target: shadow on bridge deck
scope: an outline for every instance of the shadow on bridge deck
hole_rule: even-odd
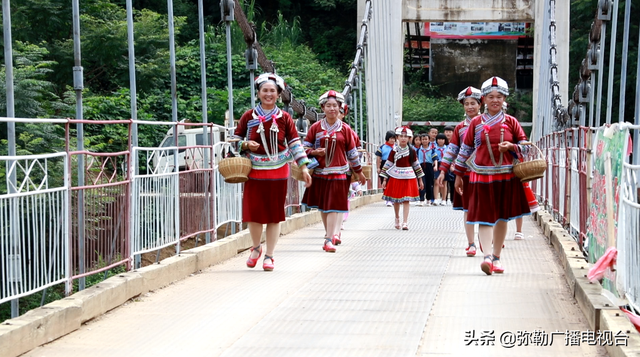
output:
[[[392,209],[380,202],[352,211],[343,231],[343,243],[335,254],[322,252],[323,225],[315,224],[282,237],[275,253],[275,272],[245,268],[247,252],[162,289],[147,294],[86,324],[71,334],[29,352],[27,356],[319,356],[605,356],[605,348],[585,345],[566,347],[565,331],[588,331],[588,323],[572,296],[557,257],[533,219],[525,218],[525,240],[513,241],[514,224],[510,223],[508,238],[502,257],[506,274],[487,276],[480,271],[481,253],[471,259],[464,254],[465,240],[461,225],[461,213],[452,211],[450,207],[411,207],[409,231],[394,230]],[[501,337],[504,333],[516,335],[520,331],[530,333],[529,346],[502,347]],[[544,335],[550,338],[553,331],[563,331],[542,347]]]

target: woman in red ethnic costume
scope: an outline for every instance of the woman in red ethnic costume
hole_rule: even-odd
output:
[[[523,145],[527,138],[517,119],[502,112],[502,104],[509,93],[507,83],[499,77],[493,77],[483,83],[482,88],[483,100],[487,107],[487,112],[472,119],[455,162],[454,172],[457,176],[455,185],[456,191],[463,195],[468,195],[469,202],[467,224],[479,224],[479,239],[485,255],[480,269],[487,275],[505,272],[500,260],[501,251],[507,232],[507,222],[530,213],[529,207],[522,182],[513,174],[513,164],[514,156],[523,155],[530,147]],[[468,189],[463,189],[463,176],[470,170]],[[486,253],[493,249],[493,254]]]
[[[252,162],[252,169],[249,175],[249,180],[244,184],[243,201],[243,221],[247,222],[253,244],[250,255],[246,263],[249,268],[254,268],[263,251],[260,242],[264,223],[266,225],[266,251],[263,263],[263,269],[268,272],[274,269],[273,252],[280,233],[280,222],[285,220],[284,208],[289,174],[288,162],[294,159],[302,169],[306,187],[311,185],[311,177],[306,166],[309,161],[305,153],[294,123],[289,114],[276,107],[276,100],[285,88],[283,78],[271,73],[264,73],[256,78],[255,84],[260,102],[255,109],[249,110],[243,114],[233,136],[240,140],[238,144],[240,149]]]
[[[344,213],[348,212],[348,197],[347,172],[352,168],[358,175],[360,184],[365,184],[366,179],[362,171],[354,137],[357,137],[353,131],[338,118],[341,106],[344,102],[344,95],[331,89],[320,97],[319,103],[325,115],[324,119],[319,120],[310,127],[304,142],[307,155],[318,159],[318,166],[314,168],[313,177],[313,185],[305,191],[302,202],[309,207],[320,210],[325,232],[323,249],[327,252],[336,252],[335,245],[341,244],[340,229]]]
[[[443,173],[437,178],[437,184],[443,187],[443,182],[445,173],[449,172],[458,155],[462,142],[473,117],[478,116],[482,101],[482,95],[479,89],[470,86],[459,93],[458,100],[464,106],[465,114],[465,119],[455,127],[450,143],[440,163],[439,168]],[[475,256],[476,250],[473,224],[467,224],[468,208],[468,195],[461,195],[454,190],[453,210],[464,210],[464,223],[465,231],[468,241],[468,246],[465,250],[468,257]],[[468,170],[463,177],[463,191],[466,191],[468,185],[470,172]]]
[[[408,230],[408,219],[410,206],[410,202],[415,201],[419,201],[419,190],[423,190],[424,186],[422,178],[424,174],[419,162],[415,151],[409,143],[409,139],[412,135],[412,131],[406,127],[398,127],[396,131],[398,146],[393,149],[379,175],[384,178],[382,185],[384,192],[382,198],[383,200],[393,202],[395,217],[395,228],[400,230],[400,222],[399,213],[401,203],[403,207],[403,217],[402,230]]]

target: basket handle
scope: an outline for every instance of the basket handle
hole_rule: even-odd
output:
[[[524,142],[520,143],[520,145],[528,145],[532,146],[536,148],[541,158],[546,160],[546,158],[542,151],[533,143],[529,141]]]

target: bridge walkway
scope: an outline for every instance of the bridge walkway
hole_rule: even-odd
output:
[[[162,289],[149,293],[83,325],[79,330],[23,355],[28,357],[85,356],[225,356],[367,356],[606,356],[605,348],[585,345],[565,346],[565,330],[587,331],[588,323],[572,297],[557,257],[533,219],[525,218],[525,240],[513,241],[514,224],[510,223],[508,237],[502,256],[506,271],[503,275],[486,276],[480,269],[481,255],[470,258],[464,254],[465,238],[461,226],[462,215],[448,207],[411,207],[409,231],[394,230],[392,209],[379,202],[353,211],[345,225],[343,243],[334,255],[321,250],[323,231],[321,224],[315,224],[281,238],[275,254],[276,271],[270,272],[245,267],[247,252]],[[533,334],[541,330],[547,333],[560,331],[551,345],[502,347],[500,335],[522,331]]]

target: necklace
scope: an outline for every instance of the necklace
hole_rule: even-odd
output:
[[[494,157],[493,151],[489,137],[489,133],[491,126],[486,124],[485,115],[482,115],[481,120],[482,123],[486,141],[491,160],[495,167],[499,167],[502,166],[503,158],[503,152],[500,152],[500,158],[497,164]],[[499,144],[504,140],[504,133],[506,125],[505,124],[506,118],[502,112],[501,129],[501,134]]]
[[[278,153],[278,137],[279,129],[276,121],[277,117],[275,114],[271,114],[272,124],[269,131],[269,142],[267,142],[265,132],[264,126],[264,122],[268,121],[266,116],[260,115],[258,117],[259,122],[259,126],[257,131],[260,135],[263,146],[268,157],[270,161],[276,161]]]
[[[332,163],[335,154],[335,150],[337,145],[337,139],[336,132],[341,129],[340,120],[336,121],[334,124],[330,125],[325,119],[323,124],[325,141],[324,144],[326,156],[325,167],[330,167]]]

